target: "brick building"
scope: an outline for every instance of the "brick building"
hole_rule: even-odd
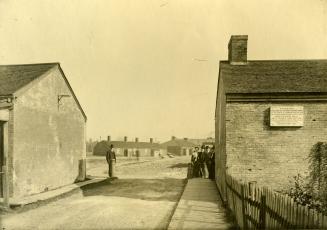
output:
[[[202,145],[211,147],[214,146],[215,142],[214,138],[210,137],[201,139],[188,138],[187,140],[192,143],[196,145],[197,146],[201,147]]]
[[[96,144],[93,150],[93,155],[104,156],[105,156],[108,149],[111,144],[114,146],[115,152],[117,157],[126,157],[130,158],[147,157],[157,157],[157,156],[166,154],[166,152],[158,143],[154,143],[152,138],[150,138],[149,142],[140,142],[138,138],[135,138],[135,141],[128,141],[126,136],[123,141],[112,141],[110,137],[111,136],[108,136],[107,141],[101,141]]]
[[[174,136],[172,136],[171,140],[168,141],[161,144],[161,147],[167,149],[167,152],[174,155],[179,156],[191,155],[193,153],[193,149],[196,145],[188,140],[188,138],[179,139]]]
[[[12,65],[0,66],[0,166],[6,165],[7,176],[10,196],[16,198],[49,190],[85,179],[85,133],[86,117],[58,62],[48,64]],[[3,196],[3,181],[1,180],[0,195]]]
[[[229,50],[228,61],[220,61],[216,108],[216,166],[217,184],[223,195],[225,188],[223,183],[226,172],[243,181],[256,181],[258,185],[268,186],[278,190],[288,187],[291,178],[299,173],[305,175],[308,171],[308,156],[314,144],[320,141],[327,141],[327,60],[281,60],[247,61],[247,36],[232,36],[229,43]]]

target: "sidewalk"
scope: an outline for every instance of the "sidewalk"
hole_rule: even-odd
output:
[[[214,181],[208,179],[196,178],[192,178],[194,179],[189,179],[184,191],[180,200],[170,223],[168,229],[233,229],[237,229],[228,215],[228,211],[224,208]]]
[[[54,199],[57,199],[81,187],[89,184],[101,182],[107,178],[94,178],[92,179],[81,182],[68,185],[52,190],[45,192],[25,197],[19,198],[14,199],[12,198],[9,199],[10,207],[14,208],[16,207],[20,207],[28,205],[40,203],[50,201]],[[0,198],[0,206],[3,202],[3,198]]]

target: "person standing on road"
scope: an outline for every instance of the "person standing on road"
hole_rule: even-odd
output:
[[[202,178],[203,178],[207,179],[208,177],[208,169],[207,165],[208,155],[206,149],[207,148],[203,145],[202,144],[201,151],[201,155],[200,159],[201,167]]]
[[[199,148],[197,147],[195,147],[194,151],[193,151],[191,159],[192,171],[193,171],[192,173],[193,177],[198,177],[199,175],[199,165],[198,156]]]
[[[109,149],[106,154],[106,158],[108,165],[108,176],[111,177],[109,178],[114,177],[115,169],[116,160],[116,156],[114,150],[114,146],[111,144],[109,148]]]
[[[201,148],[198,153],[199,170],[199,176],[203,178],[205,177],[204,162],[204,146],[201,146]]]
[[[207,146],[205,148],[205,161],[206,171],[206,175],[207,177],[205,178],[210,178],[211,174],[211,162],[212,164],[210,157],[210,148],[211,147]]]
[[[210,150],[209,159],[210,157],[210,163],[211,161],[210,165],[211,167],[209,169],[209,178],[211,179],[215,179],[215,147],[213,146]]]

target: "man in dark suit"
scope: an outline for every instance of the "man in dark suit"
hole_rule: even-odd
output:
[[[209,158],[210,163],[209,174],[209,178],[211,179],[215,179],[215,148],[214,146],[210,149]]]
[[[110,177],[114,177],[115,171],[116,157],[112,143],[109,148],[109,149],[106,154],[106,158],[108,165],[108,176]]]

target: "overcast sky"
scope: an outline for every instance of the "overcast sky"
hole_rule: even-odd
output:
[[[110,134],[113,140],[127,136],[131,139],[137,137],[144,141],[153,136],[156,140],[163,141],[173,135],[181,137],[205,137],[214,135],[214,115],[219,64],[219,60],[227,59],[227,45],[231,34],[249,34],[248,47],[248,59],[327,59],[327,0],[321,0],[180,0],[14,0],[0,0],[0,64],[36,63],[41,62],[60,62],[63,69],[88,117],[87,128],[88,138],[103,139]]]

